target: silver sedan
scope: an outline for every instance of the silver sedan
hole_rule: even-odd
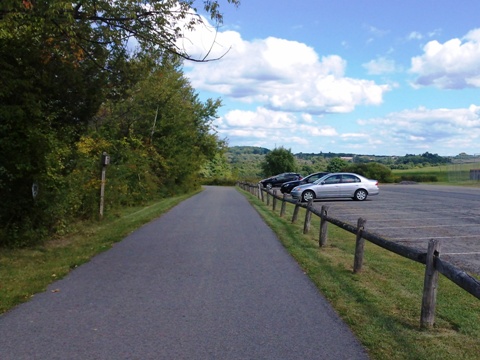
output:
[[[330,173],[310,184],[306,184],[295,187],[291,192],[292,198],[307,202],[311,200],[323,198],[351,198],[354,200],[363,201],[370,195],[375,195],[379,194],[378,181],[369,179],[354,173]]]

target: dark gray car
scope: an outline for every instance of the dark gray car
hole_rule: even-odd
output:
[[[300,180],[303,178],[300,174],[292,172],[286,172],[288,173],[283,173],[261,180],[260,182],[264,188],[270,189],[273,187],[277,187],[282,185],[286,182],[287,182],[295,180]]]

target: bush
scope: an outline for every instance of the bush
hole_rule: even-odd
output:
[[[202,185],[209,185],[228,186],[235,186],[236,182],[236,180],[231,178],[225,178],[215,177],[213,178],[206,178],[202,180]]]
[[[346,167],[346,171],[353,172],[366,177],[370,179],[375,179],[382,183],[390,183],[394,182],[394,178],[392,172],[390,168],[384,165],[374,162],[369,163],[353,164]]]
[[[425,175],[419,174],[417,175],[401,175],[395,179],[395,182],[409,181],[418,182],[437,182],[438,180],[437,176],[433,175]]]

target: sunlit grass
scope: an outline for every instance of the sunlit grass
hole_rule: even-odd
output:
[[[480,163],[463,163],[459,164],[452,164],[437,166],[422,167],[405,170],[392,170],[393,175],[397,177],[404,176],[415,176],[422,175],[435,176],[437,181],[433,182],[434,184],[443,185],[456,185],[476,187],[480,187],[480,181],[472,180],[470,178],[470,170],[475,169],[480,169]]]

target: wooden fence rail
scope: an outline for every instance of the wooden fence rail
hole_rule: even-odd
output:
[[[306,212],[304,224],[304,233],[309,233],[312,213],[320,218],[319,247],[325,246],[327,242],[327,224],[330,223],[356,235],[356,245],[353,271],[357,273],[361,271],[363,263],[364,240],[366,240],[378,246],[401,256],[425,265],[425,273],[420,326],[428,328],[434,326],[438,273],[443,275],[457,285],[480,300],[480,281],[440,257],[441,253],[440,249],[441,243],[437,240],[430,240],[427,252],[389,241],[364,229],[366,219],[359,218],[356,226],[328,216],[328,206],[322,206],[321,211],[314,207],[312,201],[306,204],[288,198],[284,195],[281,197],[277,195],[276,190],[272,191],[262,188],[260,184],[255,184],[238,181],[237,185],[265,202],[264,192],[266,195],[266,202],[269,207],[271,197],[273,201],[273,210],[275,210],[277,200],[282,201],[280,216],[284,216],[286,203],[290,203],[295,206],[292,218],[292,224],[297,221],[299,208],[305,208]]]

